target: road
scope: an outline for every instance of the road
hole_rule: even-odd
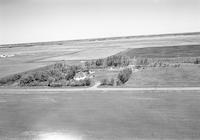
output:
[[[34,92],[34,95],[38,90],[38,95],[41,92],[65,92],[82,91],[200,91],[200,87],[158,87],[140,88],[97,88],[98,85],[95,85],[95,86],[88,88],[8,88],[1,88],[0,90],[0,94],[9,94],[7,93],[14,94],[30,94],[30,92]]]

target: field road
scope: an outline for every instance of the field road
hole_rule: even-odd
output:
[[[97,85],[94,86],[89,88],[8,88],[0,88],[0,94],[30,94],[30,92],[34,92],[34,95],[38,90],[38,93],[43,92],[65,92],[82,91],[200,91],[200,87],[158,87],[140,88],[97,88]]]

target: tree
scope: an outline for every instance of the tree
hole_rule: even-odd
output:
[[[197,57],[196,60],[195,59],[194,64],[200,64],[200,62]]]
[[[129,79],[132,73],[132,70],[128,68],[125,69],[119,72],[118,77],[119,80],[123,83],[127,82]]]
[[[96,66],[102,66],[103,64],[103,59],[97,59],[96,62]]]

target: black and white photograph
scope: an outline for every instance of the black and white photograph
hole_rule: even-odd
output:
[[[200,0],[0,0],[0,140],[200,140]]]

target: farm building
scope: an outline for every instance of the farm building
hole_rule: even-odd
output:
[[[128,65],[127,68],[130,68],[133,72],[136,68],[135,65]]]
[[[83,79],[87,78],[87,76],[85,72],[79,72],[74,76],[74,80],[80,81],[78,80],[85,80]]]

